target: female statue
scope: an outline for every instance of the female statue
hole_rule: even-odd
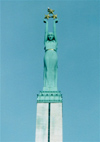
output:
[[[44,20],[44,23],[46,23],[46,27],[44,41],[44,47],[45,51],[44,60],[44,84],[43,91],[57,91],[57,68],[58,64],[57,66],[58,61],[57,56],[57,45],[56,30],[56,23],[58,22],[57,18],[56,20],[54,20],[53,32],[49,32],[48,34],[48,21],[46,20]]]

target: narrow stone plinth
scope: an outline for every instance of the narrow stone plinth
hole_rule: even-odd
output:
[[[37,111],[36,128],[36,138],[35,142],[62,142],[62,94],[58,91],[41,91],[37,96]]]

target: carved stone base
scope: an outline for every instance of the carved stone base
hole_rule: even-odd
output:
[[[58,103],[62,102],[62,95],[60,91],[40,91],[40,92],[37,96],[37,102],[40,103]]]

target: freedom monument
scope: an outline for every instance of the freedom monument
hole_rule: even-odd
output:
[[[57,15],[54,15],[54,10],[48,8],[48,15],[45,15],[44,19],[44,23],[46,24],[45,34],[44,41],[44,48],[45,52],[44,59],[44,74],[43,78],[44,80],[44,84],[43,91],[39,91],[41,92],[37,95],[37,104],[36,129],[36,133],[35,142],[63,142],[62,125],[62,95],[60,91],[58,91],[57,86],[57,73],[58,65],[57,50],[57,46],[58,44],[56,34],[56,23],[58,23],[58,20]],[[53,18],[53,32],[48,32],[48,24],[49,18]]]

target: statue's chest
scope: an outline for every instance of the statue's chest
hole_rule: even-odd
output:
[[[52,49],[50,48],[56,49],[57,43],[54,41],[47,41],[45,45],[46,47],[46,49]]]

